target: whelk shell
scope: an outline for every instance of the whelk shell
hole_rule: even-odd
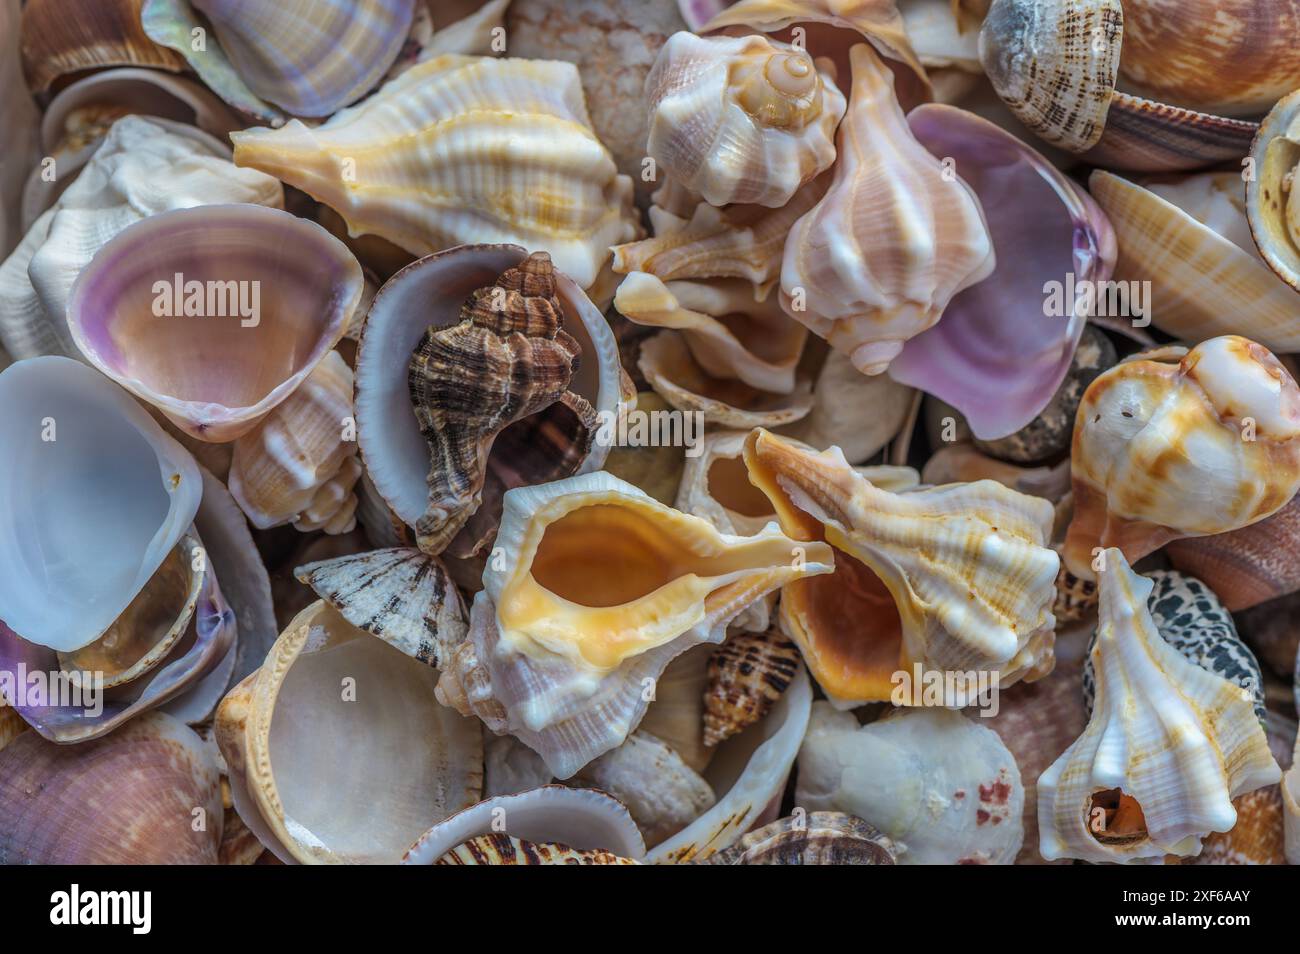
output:
[[[246,434],[301,384],[341,339],[363,290],[361,268],[348,250],[320,226],[282,211],[254,205],[213,205],[156,214],[125,229],[103,246],[78,276],[68,303],[68,322],[73,341],[91,364],[164,414],[186,433],[205,441],[225,442]]]
[[[277,130],[261,128],[232,134],[236,164],[268,171],[333,208],[347,221],[351,236],[375,234],[419,256],[465,242],[515,242],[549,252],[558,267],[585,288],[593,283],[612,246],[636,238],[631,181],[617,172],[612,158],[591,130],[576,69],[570,63],[446,55],[418,64],[356,106],[340,112],[314,130],[295,120]]]
[[[671,178],[717,207],[740,202],[776,208],[786,204],[797,190],[831,165],[835,158],[834,131],[844,112],[845,101],[824,64],[819,68],[805,50],[773,42],[762,36],[701,38],[681,31],[668,38],[646,80],[646,96],[651,113],[647,151]]]
[[[913,136],[893,91],[893,76],[865,44],[852,48],[853,81],[849,109],[836,137],[839,153],[829,189],[816,206],[796,223],[786,243],[781,273],[781,301],[789,314],[850,358],[857,369],[868,374],[882,373],[902,350],[904,342],[935,324],[954,295],[991,274],[996,258],[978,198],[958,176],[952,174]]]
[[[1039,823],[1042,857],[1120,862],[1199,853],[1202,838],[1211,831],[1228,831],[1237,818],[1230,799],[1282,778],[1248,695],[1240,687],[1191,663],[1160,637],[1145,605],[1153,584],[1132,572],[1122,551],[1113,547],[1104,551],[1105,569],[1100,575],[1100,627],[1091,656],[1097,679],[1097,695],[1091,719],[1082,734],[1039,779]]]
[[[1100,375],[1086,391],[1078,413],[1071,457],[1074,512],[1063,550],[1067,568],[1081,579],[1095,579],[1091,564],[1097,547],[1119,547],[1132,562],[1177,537],[1207,535],[1237,529],[1263,519],[1286,505],[1300,486],[1300,390],[1282,364],[1265,348],[1242,337],[1223,336],[1204,342],[1187,352],[1167,348],[1128,360]]]
[[[846,708],[870,701],[892,699],[899,670],[911,675],[915,667],[944,672],[992,671],[1004,687],[1021,678],[1035,678],[1051,670],[1054,621],[1051,611],[1059,559],[1047,546],[1054,514],[1048,501],[1019,494],[989,480],[893,494],[877,487],[847,464],[836,448],[817,454],[758,429],[748,437],[744,453],[751,480],[773,501],[782,526],[797,540],[827,540],[836,550],[835,573],[823,579],[792,581],[783,588],[780,606],[782,628],[800,647],[816,680],[837,707]],[[975,687],[945,680],[944,705],[963,706],[974,702]]]

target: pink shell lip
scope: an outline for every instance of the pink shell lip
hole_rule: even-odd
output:
[[[933,104],[916,107],[907,118],[914,134],[937,158],[954,158],[956,171],[982,200],[998,263],[992,275],[955,296],[936,325],[908,341],[889,369],[895,379],[941,398],[963,413],[978,439],[1006,437],[1031,422],[1046,406],[1065,377],[1086,320],[1067,300],[1068,314],[1055,318],[1045,314],[1045,283],[1056,282],[1068,290],[1071,275],[1076,284],[1109,280],[1118,249],[1107,217],[1086,193],[1067,179],[1032,148],[990,122],[956,107]]]
[[[360,299],[363,283],[360,265],[344,245],[317,224],[273,208],[236,204],[201,206],[162,213],[133,224],[104,245],[78,277],[69,300],[67,319],[74,342],[91,364],[143,400],[156,407],[185,432],[204,441],[225,442],[239,437],[285,399],[340,340]],[[220,301],[226,314],[211,316],[156,316],[153,309],[163,297],[171,306],[177,274],[182,282],[201,281],[210,300],[214,285],[236,282],[241,308],[228,307],[233,298]]]

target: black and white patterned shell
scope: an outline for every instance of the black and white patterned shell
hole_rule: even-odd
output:
[[[1159,633],[1166,642],[1178,649],[1183,656],[1200,667],[1251,691],[1256,714],[1262,722],[1266,719],[1262,674],[1253,653],[1238,636],[1231,616],[1208,586],[1195,578],[1172,571],[1157,570],[1146,575],[1155,584],[1148,600],[1148,608]],[[1083,675],[1084,698],[1089,715],[1092,710],[1095,688],[1091,654],[1096,638],[1094,631]]]

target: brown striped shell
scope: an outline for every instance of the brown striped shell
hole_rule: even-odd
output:
[[[1095,613],[1098,603],[1098,590],[1096,582],[1078,577],[1062,565],[1056,579],[1056,596],[1052,610],[1058,625],[1079,621]]]
[[[596,413],[588,401],[568,389],[582,353],[580,344],[563,329],[563,308],[557,296],[555,273],[548,253],[538,252],[502,274],[494,285],[476,290],[462,306],[462,321],[448,328],[430,327],[415,350],[409,366],[408,383],[415,414],[431,452],[428,507],[416,524],[419,548],[430,554],[442,553],[468,524],[468,538],[462,537],[450,552],[461,557],[478,551],[494,534],[502,495],[509,486],[547,482],[573,475],[585,460],[596,434]]]
[[[603,849],[577,850],[561,844],[534,843],[516,838],[502,832],[481,835],[467,841],[448,852],[436,861],[435,865],[635,865],[640,863]]]
[[[800,656],[797,646],[774,627],[763,633],[741,632],[731,635],[711,656],[708,666],[708,680],[705,692],[704,740],[705,746],[714,746],[760,720],[767,713],[788,687],[799,666]]]
[[[839,812],[800,812],[748,833],[733,845],[697,863],[724,865],[893,865],[895,846],[891,839],[857,816]]]

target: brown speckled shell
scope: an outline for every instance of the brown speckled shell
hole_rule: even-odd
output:
[[[1057,576],[1056,583],[1057,595],[1052,609],[1058,625],[1079,621],[1096,613],[1099,600],[1097,584],[1093,581],[1085,580],[1074,575],[1062,564]]]
[[[567,389],[580,361],[581,345],[563,329],[563,315],[550,256],[540,251],[502,274],[495,285],[476,290],[462,308],[462,322],[448,328],[430,327],[412,355],[408,378],[410,394],[420,429],[431,449],[428,508],[416,525],[418,546],[427,553],[440,554],[467,527],[469,535],[449,550],[455,556],[472,555],[494,537],[500,498],[510,486],[545,482],[573,475],[585,460],[596,434],[596,413],[587,400]],[[471,521],[482,510],[484,519]]]
[[[696,863],[719,865],[894,865],[894,845],[891,839],[858,817],[840,812],[814,812],[783,818],[747,834],[730,847]]]
[[[635,865],[640,863],[602,849],[576,850],[564,845],[526,842],[503,833],[490,833],[473,838],[451,850],[436,861],[435,865]]]
[[[774,627],[763,633],[741,632],[731,635],[712,655],[708,665],[704,720],[704,745],[714,746],[760,720],[788,687],[799,667],[800,655],[797,646]]]

